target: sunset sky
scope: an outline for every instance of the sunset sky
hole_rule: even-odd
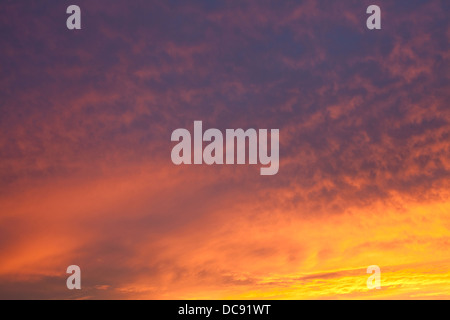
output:
[[[192,0],[142,1],[138,0],[2,1],[0,10],[0,299],[450,299],[450,1],[446,0],[296,0],[260,1]],[[260,165],[174,165],[171,160],[173,130],[184,127],[192,132],[194,120],[203,121],[203,128],[280,129],[280,169],[275,176],[260,176]],[[73,3],[82,8],[82,30],[68,30],[66,8]],[[381,6],[382,30],[368,30],[366,8],[373,3]],[[82,290],[68,290],[66,268],[71,265],[81,266]],[[381,289],[368,290],[366,269],[373,264],[381,268]]]

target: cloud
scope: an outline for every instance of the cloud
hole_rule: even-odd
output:
[[[37,4],[5,2],[0,11],[0,28],[5,31],[0,56],[2,62],[0,136],[0,297],[5,298],[287,298],[448,297],[448,287],[444,283],[449,231],[448,210],[450,113],[448,107],[448,1],[381,1],[384,29],[372,33],[365,28],[367,1],[305,1],[225,3],[207,1],[177,2],[135,1],[131,4],[81,1],[83,30],[71,32],[65,28],[65,4],[42,1]],[[258,166],[174,166],[170,160],[170,135],[176,128],[192,129],[193,120],[202,120],[205,128],[280,128],[280,171],[275,177],[260,177]],[[387,270],[386,291],[366,293],[364,268],[373,263]],[[76,293],[65,290],[65,268],[73,263],[82,266],[84,289]],[[429,267],[438,260],[439,269]]]

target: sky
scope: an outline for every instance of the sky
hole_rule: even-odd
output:
[[[450,299],[450,19],[449,0],[238,1],[191,0],[187,1],[86,1],[2,1],[0,5],[0,299]],[[277,175],[261,176],[260,165],[173,165],[171,133],[180,127],[192,131],[194,121],[203,121],[203,128],[234,129],[280,129],[280,166]],[[381,7],[382,30],[368,30],[366,8],[374,3]],[[81,8],[82,30],[68,30],[66,8],[73,3]],[[82,290],[68,290],[66,268],[71,265],[80,265]],[[374,264],[381,268],[381,289],[368,289],[366,268]]]

